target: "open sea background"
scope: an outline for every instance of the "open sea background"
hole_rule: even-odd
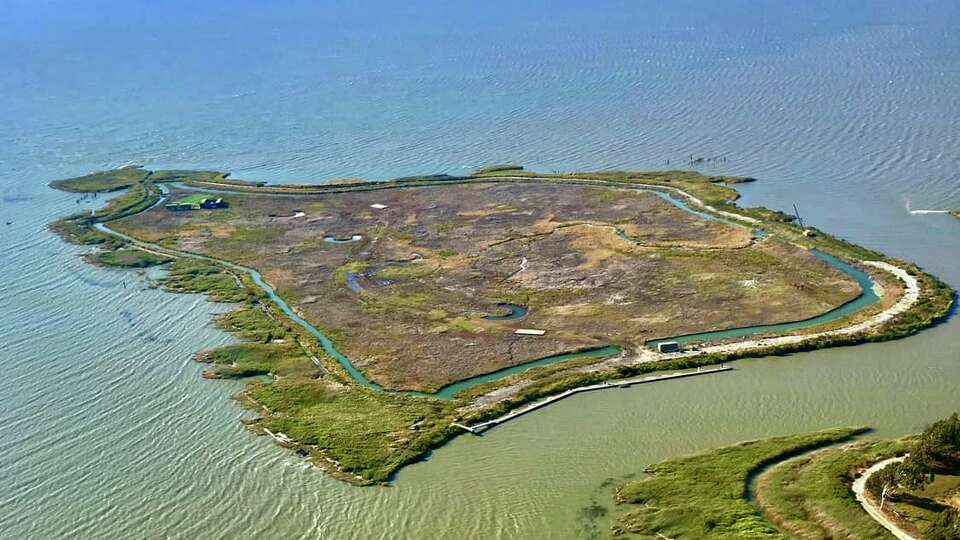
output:
[[[289,453],[242,430],[243,410],[228,398],[240,384],[202,380],[190,354],[233,339],[211,327],[209,317],[222,308],[199,297],[148,290],[138,273],[90,267],[44,226],[55,217],[91,205],[46,188],[46,181],[126,164],[223,169],[240,178],[307,182],[343,176],[377,179],[420,173],[462,173],[484,163],[511,161],[539,170],[683,168],[689,156],[728,158],[704,172],[756,176],[760,182],[743,187],[741,203],[788,210],[796,202],[807,223],[918,264],[960,288],[960,221],[939,214],[911,215],[909,209],[960,209],[960,4],[950,0],[851,2],[708,1],[406,2],[112,1],[6,0],[0,12],[0,463],[0,538],[583,538],[607,536],[611,492],[604,479],[624,477],[657,460],[738,440],[843,425],[872,425],[884,436],[901,435],[960,408],[960,324],[957,317],[908,340],[737,362],[733,373],[579,396],[497,428],[482,438],[461,437],[398,475],[392,487],[354,488],[329,479]]]

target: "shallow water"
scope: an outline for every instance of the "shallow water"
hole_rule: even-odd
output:
[[[914,261],[960,287],[960,221],[944,215],[907,212],[960,207],[957,110],[960,99],[960,41],[957,4],[945,1],[802,4],[678,2],[656,7],[635,2],[458,4],[421,2],[373,5],[291,3],[283,11],[247,3],[164,3],[164,10],[111,1],[81,11],[70,3],[13,1],[0,15],[0,124],[5,127],[0,152],[0,364],[5,369],[0,388],[0,538],[437,538],[568,538],[600,532],[605,523],[582,518],[580,508],[610,501],[602,480],[638,471],[651,461],[741,439],[846,424],[872,424],[883,436],[905,433],[960,407],[955,393],[960,376],[959,319],[897,342],[738,362],[730,373],[579,395],[475,437],[460,437],[423,462],[403,470],[390,488],[354,488],[332,481],[239,424],[243,411],[227,398],[238,384],[203,380],[190,354],[231,340],[207,322],[218,307],[199,298],[145,290],[136,273],[93,268],[43,228],[54,216],[80,209],[73,196],[46,190],[45,181],[133,161],[153,167],[223,168],[242,178],[301,181],[336,176],[377,178],[435,172],[460,173],[482,163],[516,161],[540,170],[684,167],[688,157],[728,156],[726,162],[701,168],[708,174],[749,174],[760,181],[740,186],[743,204],[790,210],[795,202],[807,223],[889,254]]]

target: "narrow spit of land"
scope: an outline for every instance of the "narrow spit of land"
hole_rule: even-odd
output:
[[[889,533],[864,511],[854,496],[853,481],[858,472],[882,456],[902,451],[909,446],[908,440],[888,441],[853,439],[869,431],[865,428],[837,428],[813,433],[748,441],[666,461],[647,467],[644,478],[625,482],[617,490],[615,500],[621,511],[614,526],[614,532],[642,538],[699,538],[715,540],[750,538],[785,539],[789,538],[886,539]]]
[[[865,438],[866,428],[839,428],[807,434],[748,441],[684,457],[675,458],[647,467],[645,477],[624,482],[616,492],[616,501],[621,509],[613,532],[647,538],[701,538],[715,540],[749,538],[821,538],[861,540],[896,538],[907,539],[949,540],[960,536],[960,418],[955,415],[928,426],[922,433],[894,440]]]
[[[216,300],[238,303],[241,308],[218,318],[218,324],[247,341],[198,355],[211,378],[272,375],[273,383],[252,382],[239,398],[260,413],[248,425],[302,454],[338,478],[357,483],[379,482],[463,430],[517,408],[571,390],[648,373],[717,364],[737,357],[901,337],[933,323],[947,314],[953,292],[916,268],[813,230],[800,230],[783,213],[736,207],[726,177],[708,178],[689,172],[540,175],[516,169],[478,173],[470,177],[424,176],[381,182],[299,186],[264,186],[205,171],[151,171],[127,168],[54,183],[54,187],[78,192],[126,190],[96,213],[68,216],[51,226],[66,239],[102,248],[89,256],[95,263],[141,266],[174,260],[162,285],[173,291],[204,292]],[[677,354],[652,352],[646,342],[673,335],[815,318],[863,297],[865,291],[844,272],[809,254],[812,248],[857,266],[884,294],[866,307],[782,336],[764,336],[734,343],[705,343]],[[524,308],[523,318],[497,318],[504,303]],[[190,197],[198,210],[174,211],[164,205]],[[204,192],[223,201],[204,209]],[[541,328],[531,336],[516,331]]]

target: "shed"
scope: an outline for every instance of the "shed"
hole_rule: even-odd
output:
[[[515,330],[515,334],[521,335],[542,336],[547,332],[545,330],[535,329],[526,329],[523,328]]]
[[[225,208],[229,205],[221,198],[213,198],[198,194],[194,194],[182,198],[165,205],[168,210],[175,211],[180,211],[206,209]]]
[[[227,205],[222,198],[215,198],[217,199],[209,198],[204,198],[200,203],[200,207],[205,209],[222,208],[226,207]]]
[[[662,342],[657,344],[657,348],[658,352],[663,353],[667,353],[680,352],[680,347],[678,342],[674,341],[668,341],[666,342]]]

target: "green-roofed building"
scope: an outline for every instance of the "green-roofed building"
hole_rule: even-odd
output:
[[[183,211],[204,209],[227,208],[227,203],[221,198],[213,198],[202,195],[191,195],[164,205],[169,211]]]

